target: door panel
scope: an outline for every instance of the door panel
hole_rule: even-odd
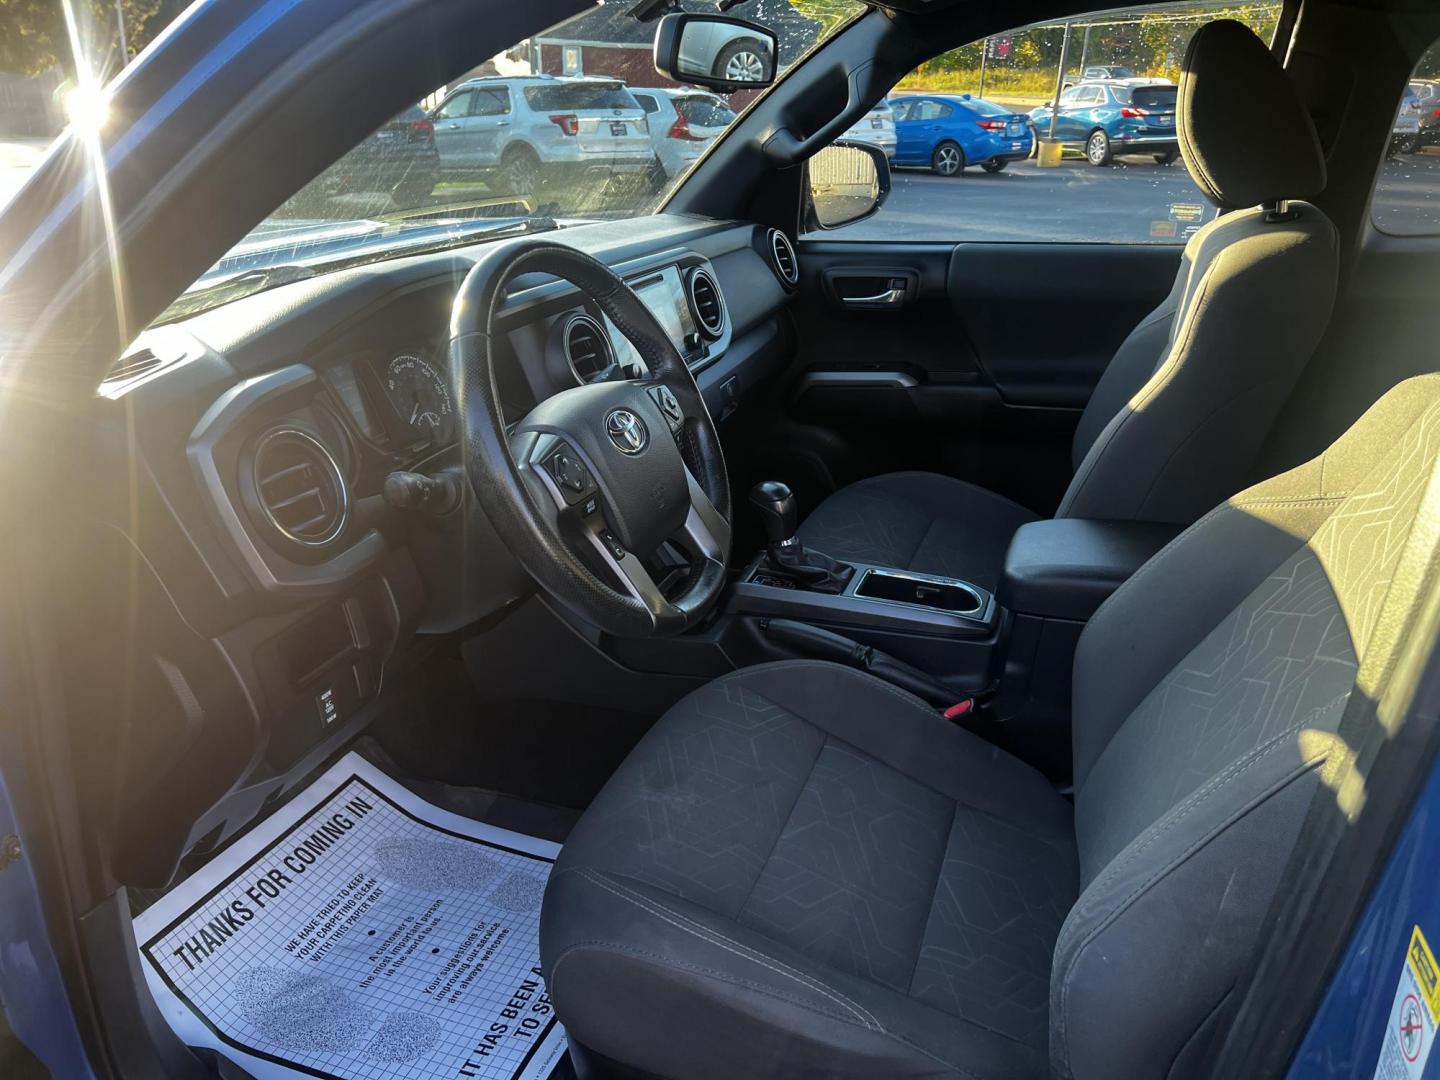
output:
[[[952,474],[1008,495],[1040,513],[1052,512],[1070,477],[1070,442],[1078,416],[1109,359],[1126,335],[1167,294],[1180,261],[1179,246],[1078,244],[897,244],[801,241],[802,286],[794,306],[798,353],[783,396],[795,446],[771,445],[772,457],[792,449],[810,475],[791,480],[806,503],[859,476],[898,469],[922,469]],[[899,292],[895,303],[855,304],[854,299]],[[816,496],[803,490],[805,482],[823,489]]]

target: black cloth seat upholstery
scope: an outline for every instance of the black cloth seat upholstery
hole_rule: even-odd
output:
[[[1177,132],[1191,177],[1222,214],[1189,238],[1170,295],[1125,338],[1102,375],[1078,423],[1072,446],[1073,476],[1055,516],[1188,524],[1249,482],[1264,439],[1326,328],[1336,289],[1339,245],[1335,226],[1307,199],[1325,188],[1326,169],[1314,125],[1283,69],[1256,36],[1239,22],[1219,19],[1195,31],[1184,61],[1177,103]],[[841,488],[823,501],[797,531],[802,543],[832,557],[953,576],[993,589],[1014,529],[1038,516],[983,488],[927,474],[882,475]],[[1268,102],[1265,126],[1247,123],[1256,99]]]
[[[1320,457],[1231,498],[1180,535],[1113,594],[1089,621],[1077,647],[1072,690],[1074,807],[1030,767],[948,723],[913,696],[851,669],[804,660],[744,669],[691,693],[656,723],[585,813],[556,861],[541,913],[541,956],[552,1000],[574,1044],[647,1077],[913,1077],[1180,1080],[1203,1069],[1213,1017],[1241,979],[1311,800],[1341,792],[1350,749],[1337,732],[1353,691],[1375,700],[1426,591],[1440,532],[1440,374],[1400,383]]]
[[[711,683],[676,706],[642,741],[579,822],[553,874],[543,929],[545,969],[572,1038],[605,1053],[644,1001],[644,1026],[683,1026],[690,1035],[645,1066],[662,1076],[689,1076],[694,1055],[726,1058],[738,1039],[750,1044],[745,1059],[770,1075],[802,1075],[801,1061],[814,1061],[824,1076],[839,1065],[830,1048],[843,1046],[849,1076],[921,1075],[967,1059],[984,1075],[1038,1075],[1047,1059],[1050,961],[1063,920],[1079,892],[1071,808],[1036,771],[942,719],[934,709],[866,674],[820,662],[798,660],[746,669]]]
[[[935,473],[906,472],[883,475],[854,483],[821,504],[805,521],[798,533],[805,544],[841,561],[867,563],[948,577],[961,578],[994,591],[1006,549],[1017,528],[1040,517],[1011,500],[972,484]]]

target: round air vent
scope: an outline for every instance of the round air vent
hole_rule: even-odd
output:
[[[562,345],[567,362],[578,381],[584,383],[595,381],[608,370],[615,360],[611,343],[605,329],[596,319],[584,314],[576,314],[566,323],[562,332]]]
[[[723,298],[716,282],[709,272],[703,269],[696,269],[691,274],[688,281],[689,298],[692,310],[703,333],[710,338],[719,338],[724,328],[726,315]]]
[[[788,288],[794,288],[799,282],[799,265],[796,253],[788,237],[778,229],[771,229],[768,235],[768,240],[774,268],[777,274]]]
[[[290,542],[308,547],[320,547],[336,539],[344,529],[349,512],[349,495],[343,476],[335,460],[323,445],[311,435],[293,428],[284,428],[267,433],[257,445],[251,462],[255,504],[262,522]]]

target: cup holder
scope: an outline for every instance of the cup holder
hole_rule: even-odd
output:
[[[960,582],[914,576],[893,571],[870,569],[864,573],[854,595],[873,599],[932,608],[962,615],[978,614],[983,605],[983,599],[976,590]]]

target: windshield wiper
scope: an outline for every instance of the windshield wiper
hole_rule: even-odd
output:
[[[276,287],[316,276],[317,270],[310,266],[298,264],[281,264],[273,266],[247,270],[216,284],[184,294],[173,302],[156,321],[156,325],[172,321]]]

